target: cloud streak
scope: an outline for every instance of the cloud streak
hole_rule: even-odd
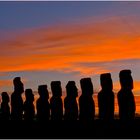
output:
[[[0,41],[0,72],[19,71],[28,71],[33,70],[38,71],[42,70],[49,71],[53,70],[64,72],[78,71],[83,75],[87,75],[96,74],[113,70],[117,69],[117,66],[128,63],[139,64],[140,55],[140,37],[139,22],[136,17],[128,17],[109,17],[108,19],[104,19],[95,22],[90,19],[84,21],[83,23],[81,22],[70,24],[58,25],[50,27],[34,29],[20,33],[15,37],[10,40],[6,41]]]

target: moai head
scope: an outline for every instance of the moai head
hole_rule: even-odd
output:
[[[16,92],[22,94],[24,91],[24,86],[22,82],[21,83],[21,78],[19,77],[15,77],[13,81],[14,87],[14,92]]]
[[[82,90],[82,94],[86,96],[91,96],[93,93],[93,85],[91,79],[92,78],[82,78],[80,81],[81,88]]]
[[[120,70],[119,76],[120,80],[121,88],[125,89],[129,89],[132,90],[133,88],[133,79],[131,75],[131,70],[122,70],[121,72]]]
[[[62,96],[62,92],[61,83],[60,81],[52,81],[51,83],[51,87],[52,93],[54,97],[61,97]]]
[[[100,77],[100,81],[102,89],[103,90],[113,90],[113,85],[111,77],[111,74],[109,73],[103,73],[105,74],[101,74]]]
[[[34,100],[34,95],[32,89],[26,89],[25,91],[26,101],[33,102]]]
[[[38,92],[40,96],[40,98],[45,99],[49,99],[49,93],[47,87],[47,85],[42,85],[38,86]]]
[[[76,86],[75,81],[69,81],[66,86],[66,88],[67,96],[70,97],[76,98],[78,95],[78,90]]]
[[[2,95],[2,102],[8,103],[9,101],[9,96],[7,92],[2,92],[1,97]]]

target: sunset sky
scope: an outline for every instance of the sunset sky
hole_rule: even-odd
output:
[[[12,81],[15,76],[20,76],[26,88],[31,88],[36,92],[38,85],[47,84],[50,91],[50,82],[54,80],[61,80],[63,90],[65,90],[65,86],[68,80],[75,80],[78,88],[79,88],[79,80],[84,77],[91,77],[95,91],[99,91],[100,87],[99,75],[105,72],[109,72],[111,73],[114,85],[114,91],[118,91],[120,89],[119,80],[119,72],[123,69],[131,69],[134,82],[134,93],[139,96],[140,92],[140,2],[120,2],[122,1],[114,2],[94,2],[96,1],[88,2],[45,2],[0,2],[0,92],[5,91],[13,91]]]

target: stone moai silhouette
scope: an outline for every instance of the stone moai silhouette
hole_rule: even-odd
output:
[[[35,110],[33,102],[34,102],[34,95],[32,89],[26,89],[25,91],[25,95],[26,99],[24,103],[24,120],[33,120],[35,116]]]
[[[7,92],[2,92],[1,96],[2,96],[1,110],[1,119],[4,120],[9,120],[10,118],[10,111],[9,100],[10,102],[9,96]]]
[[[84,78],[80,80],[81,90],[82,88],[82,94],[79,98],[79,108],[80,112],[79,116],[79,120],[94,120],[95,114],[95,104],[92,96],[93,94],[93,85],[91,79],[92,78]]]
[[[114,92],[112,91],[113,89],[113,85],[111,77],[111,74],[109,73],[103,73],[105,74],[101,74],[100,77],[100,81],[102,89],[101,90],[98,94],[98,99],[99,115],[99,119],[108,120],[112,120],[114,117]]]
[[[130,120],[135,118],[135,111],[136,109],[134,96],[132,91],[133,87],[133,79],[131,75],[131,70],[123,70],[121,71],[120,71],[119,75],[121,87],[120,91],[119,91],[117,96],[118,98],[119,112],[119,116],[121,120]]]
[[[61,82],[59,81],[52,81],[51,84],[52,96],[50,100],[51,112],[51,120],[62,120],[63,116],[63,103],[61,98],[62,94]]]
[[[23,114],[23,103],[22,96],[21,96],[24,91],[24,86],[22,82],[21,83],[21,78],[19,77],[15,77],[13,81],[14,87],[14,91],[11,96],[11,119],[14,120],[22,120]]]
[[[78,90],[76,86],[75,81],[69,81],[66,86],[66,94],[67,94],[64,100],[64,106],[65,110],[64,119],[67,120],[77,120],[78,116],[78,107],[77,103],[76,98],[78,95]]]
[[[38,92],[40,97],[39,98],[37,101],[37,107],[36,105],[37,109],[37,119],[40,121],[48,121],[50,117],[50,105],[48,99],[49,101],[49,93],[47,87],[47,85],[40,85],[38,88]]]

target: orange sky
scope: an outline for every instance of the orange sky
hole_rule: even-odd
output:
[[[137,69],[139,63],[140,55],[140,34],[139,23],[135,16],[131,16],[125,17],[118,16],[114,17],[109,17],[106,19],[101,20],[101,19],[95,21],[90,18],[84,19],[83,22],[76,22],[72,24],[66,23],[56,25],[48,27],[33,28],[28,31],[28,28],[23,32],[13,33],[17,37],[13,37],[8,41],[0,41],[0,46],[4,47],[0,52],[0,72],[2,73],[6,72],[31,71],[55,71],[66,73],[75,72],[79,72],[79,78],[86,76],[91,76],[98,75],[105,72],[115,72],[118,74],[122,68],[133,68]],[[139,83],[140,79],[136,79],[134,90],[139,90]],[[114,90],[119,86],[114,84]],[[134,77],[137,77],[138,73],[136,75],[134,72]],[[0,84],[5,84],[6,81],[4,81]],[[116,83],[118,79],[115,79],[114,83]],[[9,85],[9,78],[7,81]]]
[[[13,90],[13,81],[14,77],[20,76],[25,88],[33,88],[34,93],[38,90],[38,85],[42,85],[46,84],[50,93],[51,91],[50,85],[51,81],[60,80],[63,91],[63,100],[65,95],[65,86],[69,80],[75,80],[79,92],[81,91],[79,79],[86,77],[91,77],[95,94],[100,91],[100,74],[103,73],[110,72],[113,82],[113,90],[115,93],[115,97],[120,89],[119,76],[119,72],[124,69],[130,69],[132,72],[132,76],[134,80],[134,87],[133,92],[135,96],[136,106],[136,112],[140,114],[140,38],[140,2],[110,2],[99,2],[94,2],[17,2],[0,2],[0,92],[7,91],[10,95]],[[96,113],[98,113],[98,109],[97,94],[92,98],[94,98],[96,107]],[[118,112],[117,97],[115,99],[115,112]],[[35,94],[35,101],[38,97],[38,94]]]
[[[3,48],[0,53],[0,72],[10,71],[31,70],[52,70],[56,69],[64,72],[71,71],[80,71],[80,73],[84,75],[91,74],[95,74],[100,72],[104,72],[111,71],[106,68],[101,67],[103,66],[89,67],[80,65],[80,63],[108,62],[113,61],[128,59],[140,59],[140,34],[139,25],[125,17],[125,23],[121,19],[117,17],[110,17],[110,18],[96,23],[90,21],[89,23],[80,23],[77,25],[63,25],[56,26],[49,28],[45,28],[35,29],[25,33],[20,35],[10,41],[6,42],[1,41],[0,44]],[[125,24],[128,22],[129,20],[129,24]]]

